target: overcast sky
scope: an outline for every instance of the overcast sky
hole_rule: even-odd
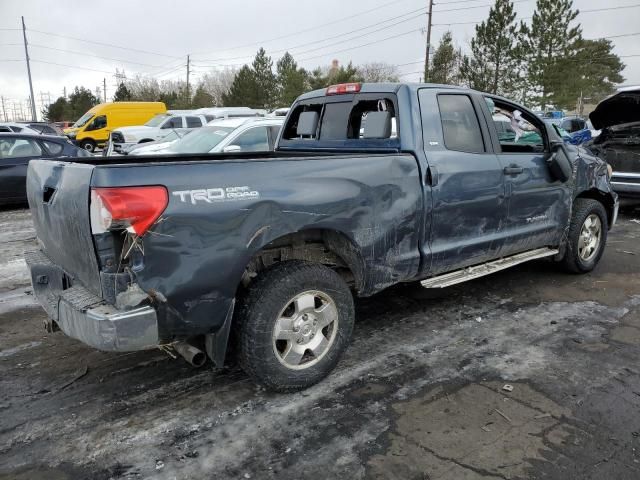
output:
[[[258,47],[263,46],[275,61],[287,48],[302,67],[311,69],[319,65],[328,65],[334,57],[342,63],[386,62],[397,65],[403,80],[419,80],[424,54],[426,15],[427,0],[364,1],[324,0],[238,0],[232,1],[116,0],[102,1],[0,0],[0,94],[4,97],[7,110],[11,111],[14,102],[25,102],[29,94],[20,20],[20,15],[25,17],[30,51],[34,93],[39,104],[42,94],[49,94],[53,100],[78,84],[96,90],[106,77],[108,98],[115,89],[115,69],[124,70],[128,76],[147,74],[163,79],[180,79],[186,76],[186,54],[192,54],[194,81],[209,69],[251,61]],[[607,8],[611,10],[579,14],[585,38],[640,33],[640,8],[610,9],[617,6],[640,5],[640,0],[574,0],[574,6],[582,11]],[[492,0],[443,0],[434,7],[432,43],[436,43],[447,29],[451,29],[455,41],[466,50],[474,31],[473,22],[485,19]],[[627,66],[623,74],[627,84],[640,84],[640,35],[613,38],[616,54],[638,56],[621,58]],[[531,17],[536,0],[515,0],[515,7],[519,18]],[[123,47],[119,48],[80,41],[84,40]]]

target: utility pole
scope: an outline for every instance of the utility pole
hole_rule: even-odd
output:
[[[33,90],[32,80],[30,68],[30,61],[28,51],[26,33],[26,29],[23,15],[21,18],[22,22],[22,26],[24,43],[26,62],[28,73],[30,91],[31,105],[32,121],[37,121],[37,117],[35,105],[35,100]]]
[[[426,46],[424,75],[424,79],[425,83],[429,81],[429,68],[430,60],[431,38],[432,20],[433,0],[429,0],[429,5],[427,15],[428,15],[427,32]]]
[[[64,86],[63,89],[63,96],[66,100],[67,96],[67,93],[66,86]]]
[[[0,98],[1,100],[4,117],[5,122],[9,122],[8,117],[5,105],[4,95],[1,97]]]
[[[107,95],[106,82],[106,78],[107,77],[103,78],[103,87],[104,103],[108,102],[107,101]]]
[[[189,86],[190,76],[190,55],[187,55],[187,62],[186,66],[187,70],[186,75],[186,95],[188,104],[190,105],[190,96],[189,92],[190,88]]]

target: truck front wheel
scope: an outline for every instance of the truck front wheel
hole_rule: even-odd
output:
[[[318,382],[333,370],[347,346],[352,332],[354,320],[354,308],[352,295],[344,280],[334,271],[325,266],[301,261],[287,261],[276,265],[261,273],[250,287],[238,312],[239,336],[239,358],[242,368],[257,381],[272,390],[282,392],[304,389]]]
[[[608,220],[606,211],[602,203],[592,199],[578,198],[574,204],[572,217],[567,240],[565,253],[562,262],[565,269],[574,273],[587,273],[594,269],[603,254],[606,242],[608,230]]]
[[[96,147],[96,142],[91,139],[83,139],[80,143],[81,147],[87,151],[92,153],[95,151]]]

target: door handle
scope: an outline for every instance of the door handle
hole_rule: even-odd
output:
[[[511,165],[509,166],[504,168],[503,172],[507,175],[515,175],[523,173],[524,169],[523,168],[516,165]]]

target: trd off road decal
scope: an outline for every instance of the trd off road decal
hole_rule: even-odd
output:
[[[190,203],[194,205],[198,203],[210,203],[234,201],[258,198],[260,195],[258,191],[253,190],[248,186],[235,186],[233,187],[219,187],[213,188],[178,191],[171,192],[173,196],[179,197],[180,201],[184,203]]]

